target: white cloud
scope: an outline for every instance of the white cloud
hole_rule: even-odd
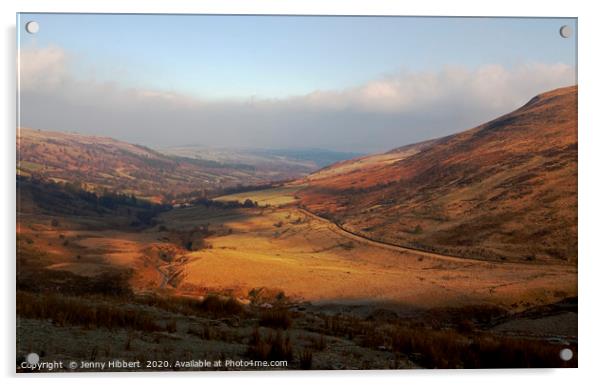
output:
[[[68,75],[66,66],[67,62],[65,53],[61,48],[53,46],[41,49],[22,49],[19,53],[19,63],[20,85],[22,90],[27,90],[40,87],[43,88],[52,88],[59,87],[62,82],[67,79]]]
[[[429,72],[401,72],[378,79],[352,89],[341,91],[317,91],[305,97],[308,104],[315,107],[338,109],[355,109],[368,112],[400,113],[426,109],[437,106],[453,105],[461,99],[472,104],[475,108],[492,109],[509,108],[528,97],[560,85],[569,85],[575,83],[575,72],[573,68],[563,63],[549,65],[537,63],[529,63],[509,69],[499,65],[487,65],[474,70],[469,70],[461,67],[447,68],[437,73]]]
[[[178,93],[124,87],[114,83],[75,79],[69,72],[69,56],[59,47],[22,50],[20,59],[22,124],[36,128],[77,131],[111,136],[134,142],[157,146],[181,144],[185,142],[216,146],[290,147],[301,146],[366,151],[381,150],[466,129],[518,107],[538,93],[575,83],[575,69],[565,64],[528,63],[509,68],[498,65],[488,65],[473,69],[450,67],[437,72],[416,72],[400,71],[346,90],[317,90],[312,93],[284,99],[243,98],[236,100],[202,100]]]

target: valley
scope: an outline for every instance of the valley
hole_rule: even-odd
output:
[[[358,154],[319,150],[281,150],[277,151],[236,149],[211,149],[192,147],[172,147],[158,150],[101,136],[87,136],[71,133],[35,130],[30,128],[19,128],[18,140],[17,175],[73,184],[84,189],[101,193],[107,191],[133,195],[154,202],[165,202],[184,197],[215,194],[227,190],[235,191],[245,186],[254,186],[302,177],[331,162],[351,158]]]
[[[31,241],[31,246],[42,245],[46,255],[53,256],[46,269],[65,271],[82,276],[95,276],[116,269],[133,269],[132,284],[137,291],[152,291],[168,287],[181,294],[199,296],[209,292],[230,293],[244,298],[254,287],[283,292],[293,300],[318,302],[339,301],[350,304],[379,303],[391,306],[426,308],[441,306],[461,306],[481,303],[502,305],[510,309],[523,310],[531,306],[551,303],[576,294],[576,268],[566,264],[546,265],[488,261],[461,258],[399,247],[364,238],[347,232],[331,222],[296,206],[280,187],[273,192],[266,190],[238,194],[242,202],[247,199],[266,204],[252,208],[214,208],[201,205],[170,210],[158,214],[155,225],[142,231],[135,229],[92,229],[89,220],[68,216],[62,219],[57,227],[28,221],[24,216],[20,228],[19,236]],[[182,243],[179,236],[203,228],[202,244],[189,250]],[[48,216],[47,224],[51,223],[53,217]],[[268,193],[271,201],[264,200]]]
[[[452,136],[397,148],[385,153],[341,160],[319,169],[325,153],[304,152],[294,161],[263,163],[267,158],[236,158],[221,151],[198,160],[196,147],[175,149],[169,154],[108,139],[22,129],[17,178],[17,274],[18,356],[42,347],[48,359],[111,358],[114,345],[124,358],[168,359],[222,358],[288,361],[293,369],[457,367],[524,367],[575,366],[577,359],[560,363],[558,348],[577,348],[576,116],[570,112],[576,97],[575,87],[544,93],[514,112],[473,129]],[[313,161],[302,160],[308,153],[319,158]]]
[[[19,227],[20,289],[26,294],[59,287],[63,294],[99,307],[108,302],[118,309],[125,307],[150,315],[154,332],[136,329],[120,338],[111,329],[75,330],[63,326],[81,323],[65,321],[53,326],[26,317],[19,322],[19,329],[47,331],[49,335],[28,333],[21,338],[29,345],[57,347],[55,341],[46,337],[57,335],[74,346],[58,345],[62,351],[50,355],[54,358],[76,358],[103,349],[110,358],[110,346],[125,344],[131,358],[194,358],[199,355],[211,358],[249,358],[248,337],[258,333],[269,339],[273,331],[284,331],[292,354],[276,358],[295,360],[295,366],[302,366],[301,355],[310,351],[314,357],[311,368],[408,368],[426,366],[425,358],[409,356],[393,346],[383,352],[374,348],[388,346],[385,329],[411,329],[415,333],[433,339],[452,340],[444,344],[461,345],[463,335],[441,337],[431,326],[468,324],[472,334],[510,340],[498,349],[526,338],[552,350],[560,342],[576,343],[576,320],[573,306],[552,308],[576,296],[576,268],[565,264],[546,265],[474,260],[405,249],[365,239],[348,233],[329,221],[298,207],[294,199],[295,186],[280,188],[238,194],[241,203],[248,199],[265,204],[253,208],[235,207],[226,208],[201,205],[168,210],[158,214],[153,225],[140,230],[123,225],[109,229],[97,216],[62,216],[57,225],[54,216],[30,218],[23,216]],[[203,310],[202,305],[215,296],[238,305],[242,311]],[[199,229],[203,230],[202,242],[192,248],[182,241]],[[279,321],[271,328],[261,327],[273,308]],[[550,331],[545,328],[552,320],[562,320],[563,329]],[[350,352],[357,352],[357,362],[345,359]],[[375,336],[366,336],[364,328],[375,328]],[[457,365],[465,366],[467,358],[457,358]],[[340,322],[349,326],[338,331]],[[199,302],[200,306],[178,305]],[[428,347],[440,344],[429,340]]]

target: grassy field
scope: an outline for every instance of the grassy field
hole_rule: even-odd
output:
[[[163,214],[160,219],[166,224],[176,225],[179,221],[188,226],[191,218],[200,218],[216,227],[225,227],[231,231],[207,238],[212,248],[189,253],[182,286],[211,288],[243,294],[256,287],[280,289],[290,296],[305,300],[328,302],[339,301],[355,303],[378,302],[425,307],[482,303],[500,304],[517,309],[552,302],[566,296],[574,296],[576,288],[576,269],[568,266],[546,266],[488,262],[464,259],[446,259],[442,257],[390,250],[349,238],[328,222],[314,218],[293,207],[280,208],[258,208],[239,210],[235,215],[198,208],[181,209]],[[277,193],[265,191],[263,197],[274,197]]]
[[[243,202],[247,199],[249,199],[261,206],[271,205],[272,206],[279,206],[289,204],[298,201],[294,194],[304,186],[300,185],[292,185],[290,186],[286,186],[270,189],[261,190],[238,193],[221,196],[215,199],[221,201],[236,201]]]
[[[390,249],[346,234],[333,224],[291,205],[296,187],[288,187],[241,194],[238,199],[262,200],[268,207],[230,208],[202,205],[160,212],[146,228],[132,228],[121,216],[20,215],[18,231],[18,354],[22,356],[33,350],[43,350],[48,359],[109,358],[115,355],[130,359],[202,358],[219,359],[277,358],[291,361],[290,368],[356,368],[469,367],[500,365],[533,366],[565,365],[557,363],[558,344],[547,340],[572,341],[576,338],[576,312],[562,308],[547,310],[548,305],[576,296],[576,268],[566,265],[499,263]],[[222,301],[204,302],[217,294]],[[138,317],[132,319],[126,310],[135,310]],[[565,324],[562,329],[549,329],[549,325]],[[466,346],[468,337],[480,345]],[[24,210],[37,212],[37,208],[23,205]],[[479,357],[479,349],[490,354]]]
[[[243,297],[254,288],[262,287],[280,290],[295,298],[308,301],[365,303],[376,302],[418,307],[455,306],[486,303],[500,305],[517,310],[560,300],[565,297],[576,296],[576,267],[566,265],[510,263],[448,258],[435,254],[393,250],[346,234],[328,221],[312,216],[293,206],[224,209],[201,206],[169,210],[156,217],[156,225],[143,231],[118,229],[88,230],[94,223],[81,218],[64,218],[57,227],[50,226],[51,217],[45,219],[46,224],[29,224],[25,216],[19,230],[21,257],[39,256],[39,251],[44,251],[46,268],[86,276],[94,276],[115,268],[134,269],[136,273],[131,280],[137,290],[150,290],[166,286],[166,280],[177,277],[173,291],[192,294],[209,290],[233,292]],[[255,192],[242,196],[273,203],[286,202],[292,197],[293,187]],[[200,248],[186,248],[181,238],[200,228],[206,229]]]

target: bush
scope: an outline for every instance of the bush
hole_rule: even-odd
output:
[[[216,295],[209,295],[197,305],[197,309],[214,314],[221,315],[236,315],[241,314],[244,310],[243,306],[239,302],[232,298],[226,298],[220,297]]]

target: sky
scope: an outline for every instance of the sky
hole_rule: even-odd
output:
[[[576,34],[566,40],[557,32],[563,24],[577,31],[576,19],[255,16],[173,15],[22,14],[18,15],[20,126],[101,135],[155,147],[198,145],[213,147],[314,148],[371,153],[464,130],[521,106],[538,93],[576,83]],[[38,34],[28,34],[23,27],[33,19],[41,25]]]

